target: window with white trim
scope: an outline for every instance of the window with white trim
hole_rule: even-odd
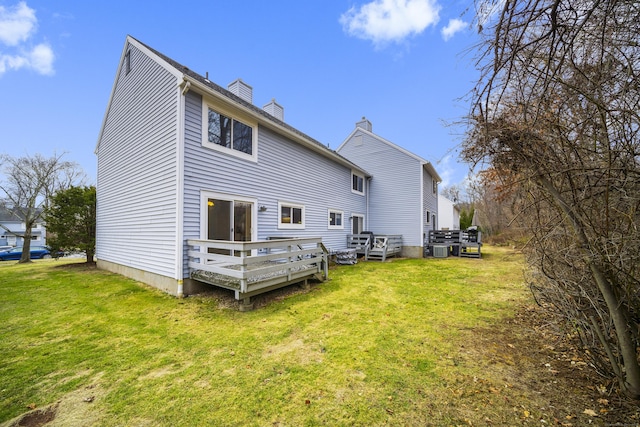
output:
[[[432,181],[433,189],[433,194],[437,194],[438,183],[437,182],[434,178]]]
[[[425,222],[426,224],[430,224],[431,222],[431,215],[429,210],[426,210],[425,215]]]
[[[285,202],[278,202],[278,228],[295,229],[305,229],[305,209],[304,205],[293,204]]]
[[[203,125],[203,146],[253,160],[256,158],[256,137],[255,126],[244,121],[240,120],[225,112],[222,112],[208,105],[204,104],[203,112],[205,117]]]
[[[361,175],[354,172],[352,172],[352,192],[360,194],[364,194],[364,176]]]
[[[344,229],[343,219],[344,217],[344,212],[339,210],[329,209],[328,212],[328,229]]]

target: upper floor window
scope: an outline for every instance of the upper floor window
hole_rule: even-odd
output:
[[[279,217],[278,228],[296,228],[301,229],[305,228],[305,207],[302,205],[292,204],[284,202],[279,202]]]
[[[434,178],[432,181],[433,190],[433,194],[437,194],[437,190],[438,186],[437,182]]]
[[[361,175],[352,172],[352,191],[356,193],[363,194],[364,194],[364,177]]]
[[[205,139],[203,143],[207,147],[255,160],[255,137],[254,126],[237,119],[206,106],[205,110],[206,114],[206,120]]]

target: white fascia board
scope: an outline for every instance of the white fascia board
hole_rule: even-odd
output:
[[[433,166],[431,162],[425,160],[423,164],[423,166],[432,177],[434,179],[439,183],[442,182],[442,179],[437,172]]]
[[[361,128],[356,127],[345,139],[336,150],[338,153],[344,147],[355,134],[358,130],[364,130]]]

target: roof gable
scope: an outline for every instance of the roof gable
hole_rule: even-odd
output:
[[[359,132],[369,136],[386,145],[417,161],[425,167],[429,173],[437,182],[443,181],[429,160],[426,160],[396,144],[370,131],[361,127],[356,127],[336,150],[339,153],[342,148],[352,140],[355,135]]]
[[[183,93],[193,88],[201,93],[232,104],[234,108],[239,108],[256,118],[259,123],[287,136],[291,139],[324,156],[364,174],[370,176],[366,171],[327,146],[275,117],[264,110],[254,105],[192,70],[134,38],[128,35],[122,52],[118,69],[118,74],[124,63],[129,46],[132,45],[141,50],[176,77],[178,83],[183,89]],[[112,90],[105,115],[103,121],[95,151],[97,154],[111,103],[116,89],[117,81],[116,77]]]

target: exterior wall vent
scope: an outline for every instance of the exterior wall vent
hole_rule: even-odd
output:
[[[370,132],[372,132],[372,123],[364,117],[363,116],[362,120],[356,123],[356,127],[364,129]]]
[[[240,79],[238,79],[228,85],[228,90],[237,96],[246,101],[253,104],[252,87],[247,84]]]
[[[284,108],[275,101],[275,99],[272,99],[269,103],[263,106],[263,110],[276,118],[281,121],[284,121]]]

